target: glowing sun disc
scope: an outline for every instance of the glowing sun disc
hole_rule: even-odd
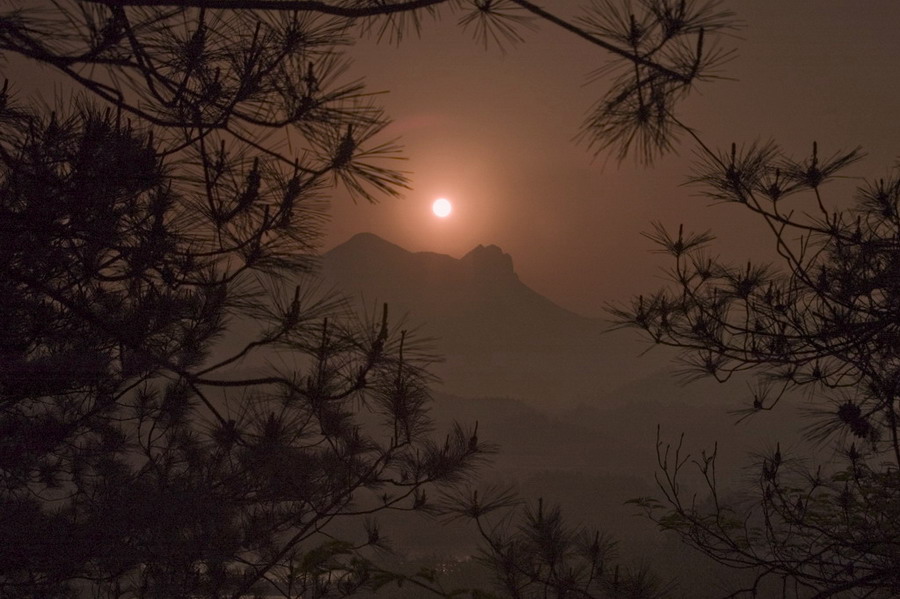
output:
[[[447,217],[452,211],[452,205],[446,198],[440,198],[435,200],[432,206],[432,210],[435,215],[441,218]]]

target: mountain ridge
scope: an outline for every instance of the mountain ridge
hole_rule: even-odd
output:
[[[478,283],[480,292],[494,295],[512,288],[519,293],[527,294],[533,301],[538,302],[560,314],[565,314],[581,321],[600,322],[600,319],[586,317],[564,308],[530,288],[521,281],[515,271],[512,257],[495,244],[478,245],[460,258],[429,251],[411,252],[372,233],[358,233],[345,242],[326,252],[323,256],[326,274],[351,274],[356,277],[363,275],[363,271],[380,267],[382,275],[393,274],[398,268],[409,269],[409,273],[428,283],[447,284]],[[401,281],[394,280],[390,282],[394,289]]]
[[[435,349],[446,359],[434,368],[448,392],[466,396],[514,396],[542,403],[592,400],[637,377],[636,365],[625,358],[641,353],[633,334],[608,334],[606,321],[582,316],[564,308],[522,283],[515,271],[513,258],[497,245],[478,245],[460,259],[434,252],[411,252],[372,233],[360,233],[322,255],[322,278],[367,310],[376,302],[388,302],[391,314],[408,314],[413,325],[422,324],[422,334],[437,340]]]

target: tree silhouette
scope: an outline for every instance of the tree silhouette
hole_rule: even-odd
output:
[[[583,16],[568,21],[525,0],[425,0],[327,3],[303,0],[260,0],[171,2],[166,0],[74,0],[53,2],[53,9],[26,6],[0,15],[0,47],[4,50],[51,66],[98,97],[146,123],[173,130],[160,149],[172,154],[191,146],[206,158],[214,159],[220,136],[300,170],[307,184],[331,174],[369,200],[373,191],[389,193],[404,181],[395,172],[372,166],[371,159],[396,150],[392,144],[366,146],[387,122],[357,81],[342,82],[348,65],[339,50],[361,34],[399,42],[420,29],[426,20],[451,14],[485,44],[505,45],[523,40],[521,31],[537,21],[561,27],[611,59],[592,75],[610,75],[610,86],[584,121],[584,141],[596,150],[615,149],[622,158],[631,151],[648,160],[671,147],[676,131],[671,122],[678,102],[701,82],[716,78],[718,68],[732,54],[718,45],[719,36],[737,26],[733,15],[713,2],[650,0],[622,4],[601,0],[587,4]],[[289,130],[289,142],[271,131]]]
[[[532,505],[522,505],[510,492],[497,489],[489,489],[481,494],[476,491],[446,493],[442,508],[443,513],[450,519],[465,519],[474,523],[482,541],[481,562],[487,566],[503,596],[518,599],[553,597],[564,599],[659,599],[672,596],[674,585],[661,581],[646,566],[632,567],[623,566],[618,562],[617,543],[601,531],[567,524],[559,507],[547,507],[541,498]]]
[[[212,597],[269,594],[322,597],[347,595],[394,579],[367,560],[361,549],[383,544],[374,520],[357,537],[335,536],[334,524],[387,510],[429,511],[428,487],[451,488],[466,479],[490,448],[461,425],[435,438],[428,415],[428,352],[383,313],[357,319],[338,299],[318,293],[311,278],[328,192],[338,185],[363,201],[400,193],[407,179],[384,160],[397,157],[398,146],[381,135],[388,120],[359,81],[350,80],[340,48],[367,33],[397,41],[443,9],[454,13],[485,42],[515,42],[527,15],[564,28],[612,56],[613,84],[585,123],[584,138],[597,152],[611,147],[649,159],[672,144],[671,114],[677,101],[728,57],[714,46],[714,33],[733,27],[732,16],[712,3],[656,0],[641,3],[633,13],[610,3],[595,3],[581,21],[567,22],[528,2],[437,1],[324,3],[313,1],[188,2],[73,0],[15,5],[0,12],[0,52],[54,68],[81,92],[67,107],[43,111],[18,105],[6,82],[0,94],[0,340],[0,588],[4,596]]]
[[[277,249],[301,261],[308,251],[291,222],[316,218],[316,207],[297,202],[277,241],[252,236],[238,242],[216,223],[222,216],[194,199],[180,195],[150,139],[106,114],[85,111],[44,120],[11,107],[4,110],[2,192],[3,240],[2,449],[0,453],[3,559],[0,580],[5,595],[45,593],[75,579],[106,593],[128,596],[242,596],[268,585],[287,594],[328,591],[328,577],[306,576],[303,588],[282,581],[289,571],[320,572],[310,556],[349,557],[358,546],[379,542],[375,526],[357,544],[327,540],[327,525],[335,520],[390,509],[427,510],[426,485],[454,484],[469,474],[487,448],[460,427],[450,432],[442,444],[432,441],[426,410],[428,396],[422,354],[406,333],[389,326],[386,311],[377,322],[356,322],[334,302],[305,292],[302,282],[286,295],[281,286],[297,268],[268,258]],[[264,211],[259,204],[283,201],[291,186],[250,170],[246,178],[265,190],[252,203],[258,218],[283,220],[279,209]],[[290,353],[286,368],[244,373],[232,366],[266,348]],[[223,353],[217,344],[232,319],[250,319],[260,327],[240,348]],[[334,585],[336,592],[364,583],[349,574]],[[238,212],[231,219],[254,218]]]
[[[727,502],[716,482],[716,452],[691,460],[680,448],[659,444],[661,501],[647,497],[637,501],[662,528],[676,531],[686,542],[724,564],[757,572],[754,584],[733,594],[754,595],[767,578],[781,579],[783,596],[834,597],[886,597],[900,594],[900,441],[898,437],[898,404],[900,388],[900,335],[897,318],[900,295],[900,177],[867,182],[856,190],[852,208],[840,200],[829,201],[826,186],[861,156],[858,150],[822,158],[815,143],[805,160],[789,159],[773,144],[759,144],[718,154],[701,145],[704,157],[692,182],[702,185],[709,197],[739,206],[766,223],[779,259],[773,264],[730,265],[708,253],[712,234],[669,233],[660,225],[649,237],[674,260],[669,274],[672,287],[612,309],[621,324],[641,329],[658,343],[682,348],[688,377],[712,376],[723,382],[739,371],[754,373],[758,384],[742,416],[765,412],[802,390],[813,403],[815,423],[805,431],[813,441],[833,447],[837,461],[811,465],[777,446],[756,463],[758,486],[747,502]],[[695,463],[710,499],[704,502],[688,496],[685,466]]]

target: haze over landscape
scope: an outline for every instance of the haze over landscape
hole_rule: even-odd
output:
[[[619,566],[599,558],[600,536],[584,537],[595,526],[615,539],[633,599],[751,597],[862,599],[900,597],[900,176],[900,59],[900,2],[597,0],[590,8],[624,31],[572,29],[528,1],[300,2],[289,10],[259,13],[210,2],[55,0],[35,8],[20,0],[0,9],[0,65],[11,82],[0,91],[0,597],[38,597],[49,591],[116,598],[283,596],[290,599],[459,596],[434,582],[447,578],[468,596],[497,597],[570,596],[578,579],[584,599],[621,598]],[[476,17],[513,23],[517,44],[470,40]],[[615,147],[629,132],[666,150],[617,160]],[[581,1],[556,0],[545,8],[580,25]],[[582,123],[599,106],[613,122],[594,139]],[[637,52],[649,36],[627,10],[644,9],[660,47]],[[610,55],[625,63],[626,84],[611,85]],[[672,16],[687,9],[701,12],[697,27]],[[650,142],[628,128],[629,118],[652,131]],[[708,55],[728,58],[706,72]]]
[[[407,35],[399,45],[362,40],[351,49],[355,67],[372,89],[386,92],[380,98],[395,123],[386,129],[385,137],[399,136],[407,159],[395,165],[411,173],[411,189],[401,198],[372,206],[335,199],[324,249],[340,245],[359,232],[372,232],[411,251],[439,252],[458,258],[479,245],[497,245],[515,258],[518,273],[523,282],[559,305],[584,316],[604,318],[603,304],[656,289],[664,262],[641,233],[651,230],[651,221],[698,231],[710,229],[722,240],[714,251],[739,261],[773,254],[766,229],[734,208],[700,199],[698,187],[685,185],[697,159],[691,139],[681,135],[675,151],[646,166],[629,159],[619,163],[607,153],[594,157],[588,147],[574,139],[584,118],[605,86],[604,78],[590,76],[605,63],[583,53],[578,42],[554,27],[522,32],[526,41],[501,51],[476,44],[451,18],[423,22],[421,35]],[[868,157],[847,175],[881,178],[896,161],[900,129],[894,100],[900,92],[900,39],[894,33],[900,8],[888,0],[867,3],[865,10],[842,0],[825,0],[815,3],[763,0],[722,5],[735,13],[743,26],[721,42],[737,52],[717,73],[724,78],[703,84],[679,106],[679,119],[696,129],[710,148],[724,151],[734,142],[739,146],[772,140],[794,157],[806,156],[815,140],[824,156],[861,146]],[[448,219],[435,219],[429,210],[432,200],[443,195],[453,200],[456,212]],[[579,14],[579,1],[553,2],[561,14]]]
[[[409,252],[372,234],[361,233],[323,255],[324,280],[359,301],[360,308],[370,310],[387,302],[394,318],[405,317],[421,336],[435,338],[434,349],[445,360],[435,368],[448,392],[469,396],[511,396],[552,405],[567,405],[596,399],[643,374],[634,359],[648,345],[639,343],[634,335],[608,332],[609,322],[580,316],[562,308],[519,281],[512,258],[495,245],[479,245],[459,259],[432,252]]]
[[[498,247],[478,245],[459,259],[433,252],[410,252],[371,233],[360,233],[322,255],[323,281],[346,293],[360,311],[377,312],[385,301],[392,315],[426,339],[442,360],[430,369],[441,378],[433,387],[435,416],[444,427],[454,420],[479,423],[479,433],[499,446],[499,451],[487,467],[482,479],[514,485],[525,495],[564,505],[575,523],[598,524],[621,540],[627,556],[652,560],[673,577],[682,563],[671,554],[672,545],[654,535],[649,524],[634,517],[638,510],[625,504],[626,500],[656,492],[652,474],[656,466],[657,425],[664,443],[676,443],[681,433],[687,438],[686,451],[709,451],[722,439],[720,459],[724,472],[741,464],[748,453],[779,441],[798,450],[801,446],[797,428],[805,425],[801,413],[789,409],[735,426],[733,411],[746,399],[747,388],[738,382],[727,387],[706,380],[687,384],[672,373],[674,353],[641,341],[632,330],[610,330],[609,320],[583,317],[562,308],[524,285],[516,275],[513,258]],[[445,532],[432,535],[401,532],[399,545],[414,555],[445,551],[456,555],[470,551],[466,534]],[[746,483],[739,469],[724,478],[732,484]]]

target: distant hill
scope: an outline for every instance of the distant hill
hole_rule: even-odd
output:
[[[732,411],[746,404],[747,381],[739,378],[724,386],[708,380],[682,386],[670,373],[672,352],[656,348],[647,356],[639,356],[648,347],[633,330],[604,334],[607,323],[571,313],[526,286],[516,275],[512,258],[496,246],[478,246],[460,259],[431,252],[413,253],[371,234],[360,234],[323,255],[322,274],[326,281],[370,310],[388,301],[392,320],[407,313],[411,324],[422,323],[421,333],[437,337],[436,349],[447,357],[436,369],[444,384],[435,388],[431,411],[439,437],[456,420],[471,428],[477,421],[479,437],[500,447],[492,462],[485,465],[477,485],[511,487],[532,502],[541,496],[549,505],[561,504],[569,525],[597,525],[620,540],[623,556],[648,560],[661,575],[693,582],[719,579],[721,573],[671,538],[659,534],[649,520],[631,517],[639,510],[625,501],[638,496],[660,495],[653,478],[658,469],[657,430],[662,452],[683,438],[682,459],[717,449],[718,481],[730,494],[757,483],[750,455],[780,444],[786,451],[814,451],[796,435],[805,423],[802,401],[792,401],[777,412],[763,413],[737,426]],[[425,526],[399,516],[384,527],[411,556],[472,554],[472,532],[461,525]],[[703,501],[707,492],[693,471],[683,483]],[[691,597],[717,596],[712,585],[706,593],[691,587]]]
[[[375,235],[362,232],[323,255],[323,279],[370,311],[386,301],[394,318],[406,315],[411,326],[421,325],[420,334],[435,339],[435,349],[447,359],[435,369],[443,381],[444,391],[464,396],[513,396],[546,405],[570,405],[604,396],[620,386],[643,376],[651,361],[635,360],[643,348],[634,332],[625,331],[603,334],[609,323],[580,316],[557,305],[523,284],[515,273],[512,258],[495,245],[479,245],[460,259],[432,252],[410,252]]]
[[[595,525],[618,540],[625,559],[647,560],[658,574],[674,578],[682,575],[693,599],[722,596],[712,588],[700,593],[699,580],[715,580],[720,576],[734,576],[733,572],[722,573],[670,536],[663,536],[649,520],[635,516],[641,510],[624,502],[643,495],[662,498],[653,478],[658,468],[656,449],[658,424],[663,454],[668,444],[670,458],[684,433],[681,459],[688,458],[682,485],[702,501],[708,496],[699,474],[691,460],[713,451],[717,453],[717,479],[725,496],[732,497],[758,485],[759,469],[751,467],[759,453],[780,444],[791,455],[815,455],[826,463],[830,454],[800,441],[797,432],[804,422],[801,405],[782,405],[777,412],[762,413],[737,425],[735,416],[726,412],[736,406],[735,391],[745,391],[744,385],[716,385],[709,381],[685,387],[672,385],[664,376],[650,376],[630,386],[615,398],[552,413],[513,399],[484,398],[470,399],[437,394],[432,411],[441,432],[454,420],[470,425],[477,421],[479,437],[500,447],[480,478],[482,487],[510,486],[532,503],[540,496],[549,505],[561,505],[569,526]],[[427,540],[429,544],[456,555],[472,536],[442,529]],[[421,535],[422,526],[391,531],[407,546],[415,547]]]

